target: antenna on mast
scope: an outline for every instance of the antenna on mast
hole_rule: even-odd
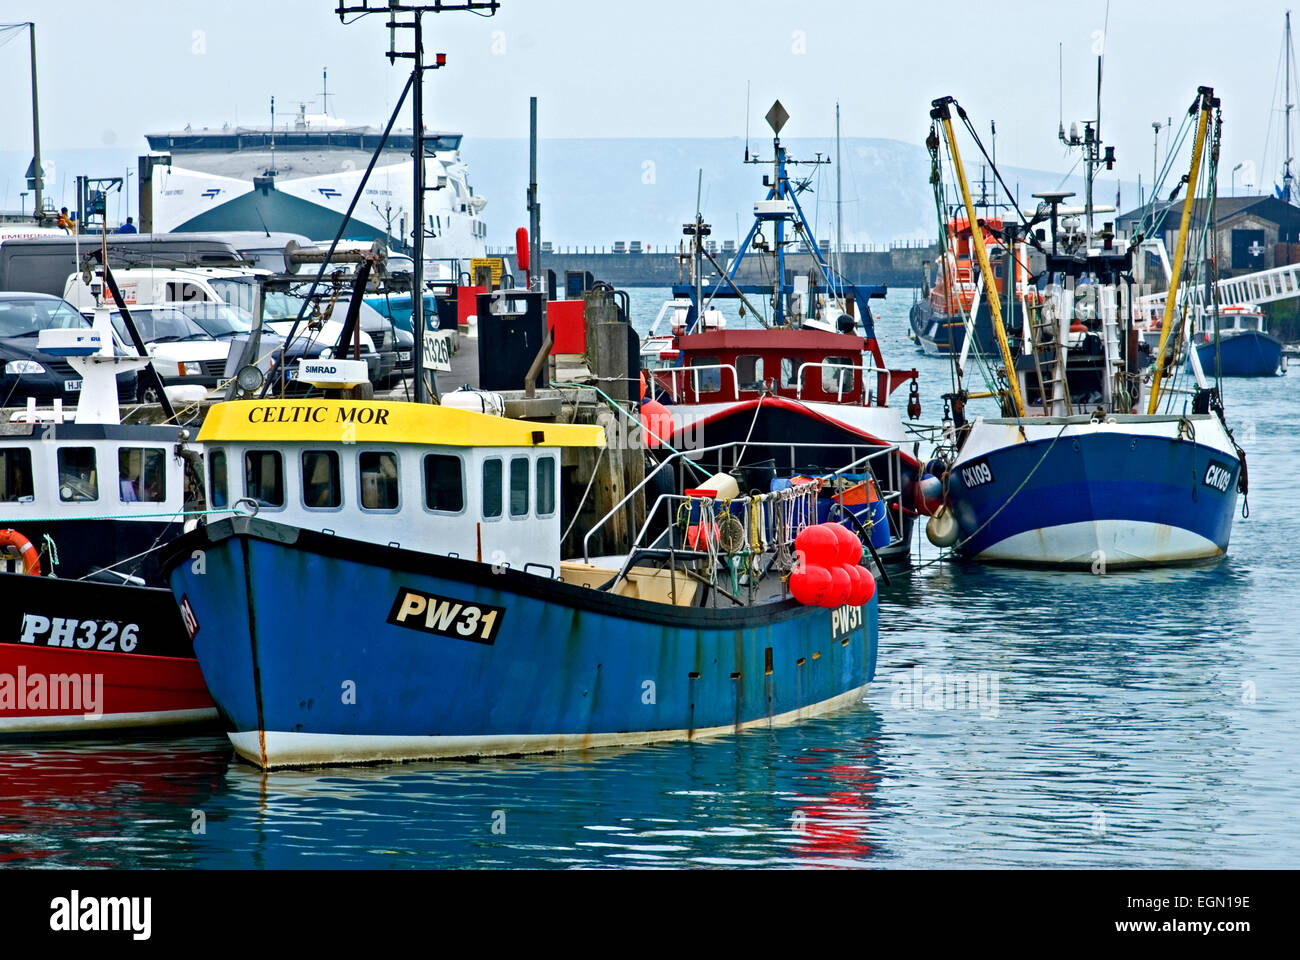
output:
[[[750,81],[747,80],[746,108],[745,115],[745,162],[748,162],[750,158],[749,141],[750,100]]]
[[[328,109],[327,74],[327,68],[323,68],[322,73],[323,80],[322,99],[322,113],[328,116]]]
[[[1063,67],[1062,44],[1058,41],[1058,109],[1059,129],[1058,136],[1060,140],[1065,141],[1066,139],[1063,121]]]

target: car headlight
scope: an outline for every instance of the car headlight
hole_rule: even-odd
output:
[[[4,367],[6,374],[19,375],[27,375],[42,374],[46,372],[44,366],[37,362],[32,360],[21,359],[7,362]]]

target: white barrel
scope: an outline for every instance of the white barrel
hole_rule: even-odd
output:
[[[443,406],[472,411],[497,416],[504,416],[505,402],[502,394],[485,391],[463,388],[443,394],[440,401]]]

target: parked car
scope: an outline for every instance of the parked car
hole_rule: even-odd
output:
[[[28,396],[43,402],[59,399],[75,404],[81,389],[81,378],[66,359],[41,352],[36,345],[40,330],[89,328],[91,324],[74,306],[58,296],[33,293],[0,292],[0,399],[0,407],[25,406]],[[119,399],[124,403],[134,402],[137,392],[137,376],[135,370],[118,374]]]
[[[245,338],[251,333],[253,318],[246,310],[213,302],[177,302],[164,305],[132,308],[131,315],[146,349],[165,385],[187,384],[213,389],[226,379],[233,346],[238,360],[239,345],[235,343],[236,338]],[[275,361],[274,357],[284,340],[265,324],[262,331],[262,353],[267,362],[258,365],[269,372]],[[142,377],[139,383],[140,402],[157,402],[156,388]],[[113,310],[111,317],[116,333],[123,342],[130,345],[131,341],[119,311]]]

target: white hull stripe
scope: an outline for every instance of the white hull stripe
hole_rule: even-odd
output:
[[[256,765],[263,766],[259,740],[265,738],[266,768],[327,765],[334,763],[364,763],[553,752],[615,746],[639,745],[672,740],[693,740],[736,733],[752,727],[786,725],[860,702],[867,688],[867,684],[827,700],[771,717],[736,724],[693,730],[682,729],[593,734],[461,736],[384,736],[317,734],[268,731],[263,736],[254,730],[228,734],[237,754]]]
[[[1102,560],[1107,568],[1158,563],[1176,563],[1219,557],[1223,552],[1214,542],[1191,531],[1167,525],[1126,520],[1105,520],[1072,523],[1026,531],[1004,539],[984,550],[979,556],[982,560],[1048,565],[1091,566]]]
[[[14,717],[0,716],[0,733],[21,732],[54,732],[84,730],[101,730],[130,727],[162,726],[176,724],[200,723],[217,719],[217,711],[213,708],[104,714],[96,716],[77,713],[61,715],[37,715]]]

